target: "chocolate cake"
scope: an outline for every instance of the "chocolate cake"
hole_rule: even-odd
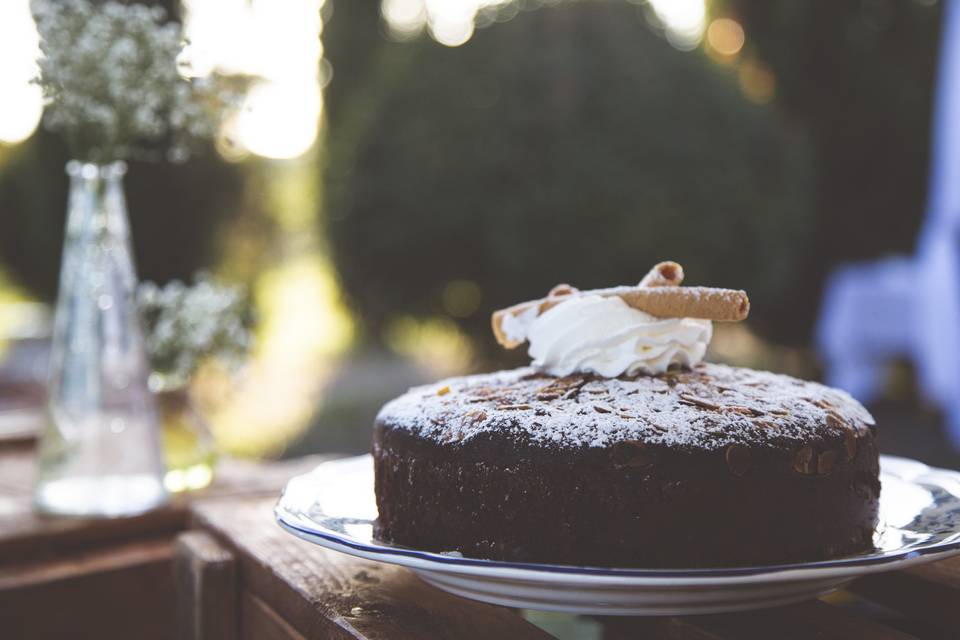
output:
[[[529,368],[453,379],[414,389],[384,406],[375,423],[374,448],[379,538],[400,545],[479,558],[574,565],[665,568],[733,566],[820,560],[870,549],[877,518],[880,483],[873,419],[863,407],[842,391],[772,373],[701,363],[691,369],[660,374],[605,378],[587,374],[552,377]]]

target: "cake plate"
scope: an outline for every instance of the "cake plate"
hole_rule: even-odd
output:
[[[290,479],[274,512],[280,525],[294,535],[324,547],[366,559],[408,567],[430,584],[456,595],[504,606],[598,615],[684,615],[729,612],[777,606],[816,597],[842,587],[859,576],[939,560],[960,552],[960,473],[931,467],[915,461],[891,456],[881,456],[881,514],[873,551],[832,560],[804,563],[728,568],[684,569],[601,568],[498,561],[463,557],[457,553],[437,553],[378,542],[373,533],[376,511],[372,457],[367,455],[320,464],[313,472]]]

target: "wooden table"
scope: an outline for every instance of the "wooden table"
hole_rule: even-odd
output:
[[[272,521],[273,498],[240,499],[194,504],[191,521],[195,530],[179,536],[176,550],[181,637],[190,639],[253,638],[275,639],[330,638],[397,639],[554,638],[525,620],[518,612],[455,598],[426,585],[405,569],[358,559],[318,547],[287,534]],[[755,612],[691,617],[639,618],[608,618],[595,621],[597,632],[604,640],[652,639],[715,640],[731,638],[835,638],[839,639],[866,638],[887,639],[960,637],[960,557],[931,565],[860,579],[847,591],[802,604]]]
[[[223,462],[213,486],[188,498],[178,498],[169,507],[137,517],[107,520],[43,517],[34,513],[31,502],[36,454],[31,441],[0,442],[0,639],[9,640],[20,638],[161,638],[165,640],[174,637],[175,593],[173,575],[174,537],[187,528],[190,505],[211,501],[276,496],[286,478],[317,465],[324,458],[308,458],[292,462],[263,464],[231,460]]]
[[[319,458],[263,465],[230,461],[224,464],[214,486],[189,500],[179,500],[167,509],[136,518],[106,521],[39,518],[30,509],[33,457],[32,447],[0,448],[0,638],[66,638],[298,639],[528,639],[571,638],[569,631],[550,634],[528,620],[563,622],[563,616],[533,615],[453,597],[427,585],[407,570],[353,558],[308,544],[282,531],[273,521],[272,510],[278,489],[286,478],[315,465]],[[873,576],[856,581],[849,590],[816,601],[764,611],[695,617],[585,619],[578,624],[585,637],[607,640],[649,639],[804,638],[956,638],[960,633],[960,564],[960,558],[898,572]]]

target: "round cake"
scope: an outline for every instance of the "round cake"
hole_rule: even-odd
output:
[[[530,368],[457,378],[414,389],[387,404],[377,417],[373,444],[380,539],[415,548],[499,560],[614,567],[684,568],[785,563],[826,559],[870,549],[877,520],[880,483],[873,417],[843,391],[781,375],[700,362],[691,368],[654,375],[607,377],[578,373],[557,378]]]

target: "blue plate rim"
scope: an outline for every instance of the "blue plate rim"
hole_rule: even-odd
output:
[[[756,576],[793,571],[848,569],[896,563],[926,556],[960,550],[960,538],[871,555],[852,556],[821,561],[740,567],[653,569],[621,567],[599,567],[519,562],[463,557],[384,544],[370,545],[328,530],[309,529],[294,523],[299,518],[282,507],[282,494],[274,510],[275,519],[281,527],[310,538],[317,538],[364,553],[387,558],[400,556],[443,565],[493,569],[507,569],[556,574],[643,578],[711,578]],[[330,461],[342,463],[352,459],[360,460],[365,455]],[[928,471],[957,472],[927,466]],[[924,464],[913,460],[895,457],[905,462]]]

